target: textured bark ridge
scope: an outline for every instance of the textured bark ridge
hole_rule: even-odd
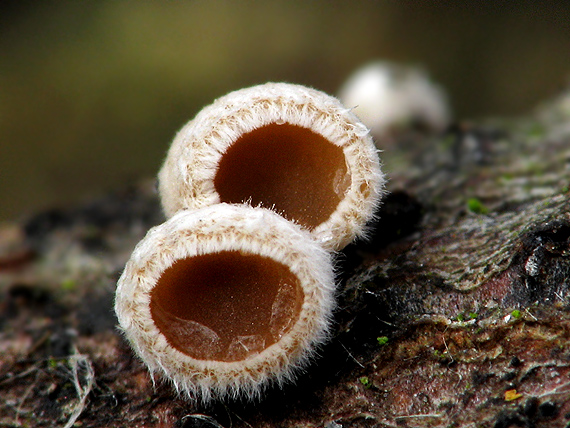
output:
[[[227,402],[204,407],[180,400],[167,384],[153,381],[116,329],[112,303],[116,281],[132,249],[150,226],[164,221],[150,182],[75,209],[44,212],[19,224],[5,225],[0,230],[0,426],[167,427],[494,427],[564,427],[570,424],[570,198],[570,93],[565,93],[526,119],[480,124],[460,124],[440,139],[409,135],[382,154],[390,190],[370,240],[350,245],[338,258],[339,287],[335,334],[295,385],[267,389],[264,399],[257,403]]]

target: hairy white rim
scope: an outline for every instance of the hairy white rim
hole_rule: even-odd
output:
[[[165,223],[150,230],[146,237],[138,244],[118,283],[115,306],[120,325],[135,351],[153,373],[159,373],[170,379],[177,389],[191,399],[207,400],[229,396],[256,397],[270,381],[282,382],[293,378],[295,369],[305,364],[319,343],[326,339],[329,326],[329,320],[334,303],[334,278],[330,255],[302,229],[269,210],[241,205],[218,204],[196,211],[181,211]],[[239,335],[238,344],[252,347],[253,352],[239,354],[231,353],[227,345],[220,344],[215,335],[224,336],[222,330],[237,317],[250,316],[242,313],[240,301],[233,308],[238,312],[215,307],[206,317],[207,336],[226,350],[205,351],[181,349],[173,332],[168,330],[152,307],[158,287],[166,287],[160,281],[173,282],[179,300],[186,303],[210,294],[199,290],[200,296],[183,297],[184,287],[164,273],[181,261],[213,257],[231,254],[230,260],[263,260],[266,267],[280,266],[275,275],[269,274],[270,281],[280,282],[280,275],[289,285],[292,281],[299,286],[300,304],[288,303],[284,301],[291,295],[290,288],[281,293],[274,287],[276,295],[268,314],[263,337],[270,337],[267,347],[261,346],[252,333],[247,337]],[[248,299],[261,299],[264,284],[255,284],[251,285],[259,291]],[[176,298],[167,297],[157,301],[161,304],[177,306]],[[286,307],[286,313],[293,313],[292,322],[282,321],[284,311],[279,312],[279,307]],[[188,287],[192,287],[192,267],[184,273]],[[192,314],[184,313],[183,320],[195,324]],[[216,268],[223,272],[225,260],[223,256]],[[168,310],[170,316],[181,316],[177,309]],[[241,302],[247,306],[253,312],[256,304]],[[197,279],[205,289],[210,285]],[[238,294],[232,296],[238,300],[245,297]],[[212,284],[212,294],[218,285]],[[228,286],[227,282],[219,286]]]
[[[221,202],[236,203],[246,202],[272,209],[310,231],[314,238],[329,250],[340,250],[356,237],[365,234],[365,223],[371,219],[383,193],[384,179],[380,166],[377,151],[366,127],[335,98],[313,89],[298,85],[282,83],[269,83],[233,92],[217,100],[203,110],[176,135],[159,175],[159,191],[166,216],[171,216],[181,209],[196,209]]]

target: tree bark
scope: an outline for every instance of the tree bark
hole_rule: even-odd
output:
[[[152,380],[118,331],[112,307],[115,283],[133,248],[151,226],[164,221],[150,181],[77,208],[45,211],[23,222],[3,226],[0,231],[0,426],[165,427],[481,427],[485,428],[570,426],[570,201],[570,91],[523,119],[457,125],[443,137],[431,138],[419,134],[402,136],[380,155],[389,178],[389,190],[369,240],[353,244],[338,255],[338,304],[333,337],[294,385],[269,388],[260,402],[233,401],[206,406],[182,400],[164,381]]]

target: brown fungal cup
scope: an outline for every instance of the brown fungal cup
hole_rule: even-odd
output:
[[[222,202],[231,203],[246,203],[271,209],[310,231],[312,236],[328,250],[338,250],[363,233],[365,224],[372,216],[382,194],[384,181],[376,149],[366,127],[334,98],[316,90],[297,85],[281,83],[268,83],[228,94],[204,109],[177,134],[159,176],[159,189],[164,211],[169,217],[181,209],[194,209]]]
[[[317,346],[326,338],[333,304],[334,280],[330,255],[301,228],[269,210],[221,203],[195,211],[181,211],[165,223],[152,229],[136,248],[118,283],[115,306],[121,327],[137,353],[153,373],[158,372],[171,380],[177,389],[192,399],[207,399],[242,395],[254,398],[269,381],[281,382],[294,377],[294,368],[304,364]]]
[[[169,343],[181,352],[200,360],[239,361],[258,353],[279,341],[291,328],[298,319],[304,298],[302,289],[297,278],[286,265],[264,256],[236,251],[221,251],[178,260],[163,272],[151,294],[150,307],[152,319]]]

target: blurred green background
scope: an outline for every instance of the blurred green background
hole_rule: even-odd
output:
[[[448,90],[456,118],[522,114],[565,87],[570,73],[570,8],[567,2],[482,2],[334,1],[47,1],[18,0],[0,2],[0,221],[14,219],[42,208],[65,206],[156,174],[174,133],[204,105],[232,90],[267,81],[288,81],[310,85],[333,94],[356,67],[378,58],[425,67],[434,79]]]

